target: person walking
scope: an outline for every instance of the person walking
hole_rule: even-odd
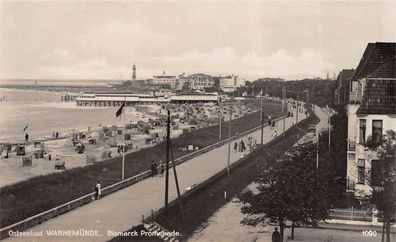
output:
[[[156,175],[157,171],[157,166],[155,162],[153,160],[150,169],[151,167],[151,177],[154,177]]]
[[[27,144],[29,137],[28,133],[27,132],[25,135],[25,141]]]
[[[236,142],[234,142],[234,152],[236,153],[238,150],[238,143]]]
[[[97,183],[95,187],[96,199],[97,200],[100,198],[101,194],[101,185],[100,181],[97,181]]]
[[[281,242],[281,241],[280,232],[279,234],[278,229],[279,228],[275,227],[275,230],[272,234],[272,242]]]
[[[161,176],[162,178],[165,170],[165,166],[163,162],[161,160],[159,163],[159,169]]]

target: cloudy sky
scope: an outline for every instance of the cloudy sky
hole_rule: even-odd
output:
[[[131,65],[136,64],[138,78],[144,78],[163,73],[174,74],[201,72],[214,75],[223,75],[234,74],[253,80],[259,77],[280,77],[288,79],[297,79],[307,77],[325,77],[328,71],[331,75],[338,72],[343,68],[355,68],[368,42],[396,42],[396,3],[377,1],[339,1],[335,2],[321,1],[262,2],[230,1],[213,2],[203,1],[167,1],[163,2],[147,1],[126,1],[88,2],[75,1],[51,2],[1,2],[0,78],[93,79],[128,79],[131,75]]]

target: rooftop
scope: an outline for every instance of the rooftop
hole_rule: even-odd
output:
[[[386,63],[396,56],[396,43],[378,42],[374,43],[369,43],[366,48],[366,49],[354,74],[352,78],[353,80],[357,80],[369,77],[369,75],[373,73]],[[394,71],[395,66],[393,66]]]
[[[368,79],[366,83],[362,100],[361,104],[357,112],[358,116],[360,114],[396,114],[396,79]],[[395,68],[393,65],[393,69]]]

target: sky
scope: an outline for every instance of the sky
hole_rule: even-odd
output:
[[[0,1],[0,78],[57,79],[130,79],[132,64],[136,65],[138,78],[149,78],[163,73],[171,75],[202,73],[214,75],[236,75],[252,80],[262,77],[278,77],[286,79],[297,79],[319,77],[325,78],[328,72],[331,76],[343,69],[356,68],[368,42],[396,42],[396,1],[254,1],[116,1],[47,1],[12,2]]]

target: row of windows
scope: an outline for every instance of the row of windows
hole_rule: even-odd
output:
[[[372,120],[372,138],[374,139],[378,139],[381,137],[383,130],[383,121],[381,120]],[[366,140],[366,119],[360,119],[359,122],[359,143],[361,144],[365,144]]]

